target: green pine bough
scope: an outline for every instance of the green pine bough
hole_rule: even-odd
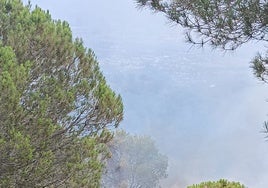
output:
[[[222,179],[220,180],[215,182],[209,181],[210,182],[205,182],[198,184],[186,187],[189,188],[246,188],[245,186],[240,184],[241,183],[235,182],[229,182],[226,180]]]
[[[113,92],[106,82],[104,77],[99,69],[98,63],[94,54],[91,50],[85,48],[81,39],[73,39],[71,30],[67,22],[52,19],[50,13],[38,7],[32,8],[30,4],[25,6],[18,0],[11,1],[0,0],[0,127],[0,187],[17,187],[22,188],[27,187],[99,187],[103,166],[103,160],[110,156],[105,144],[113,137],[109,130],[118,126],[123,117],[123,106],[121,97]]]
[[[259,79],[267,83],[268,81],[268,71],[267,67],[268,61],[267,49],[268,35],[268,1],[244,0],[237,0],[233,1],[227,0],[167,0],[136,0],[139,7],[146,7],[156,12],[160,12],[167,16],[170,21],[181,26],[185,29],[185,35],[187,42],[194,44],[203,46],[207,44],[214,48],[219,48],[225,50],[235,50],[246,43],[254,41],[258,43],[266,52],[258,53],[251,61],[251,65],[254,75]],[[265,127],[267,133],[268,131],[268,127],[266,122]]]

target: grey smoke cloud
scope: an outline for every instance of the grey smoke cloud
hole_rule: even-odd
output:
[[[169,177],[163,182],[163,186],[178,188],[203,181],[225,178],[230,180],[239,181],[252,188],[263,188],[268,186],[267,172],[268,166],[268,144],[261,133],[263,121],[267,119],[268,105],[265,101],[267,97],[267,86],[256,80],[249,68],[249,61],[261,47],[257,44],[249,44],[233,52],[224,53],[217,50],[193,48],[189,45],[185,44],[182,30],[168,22],[162,14],[153,14],[148,11],[135,9],[134,0],[96,1],[90,0],[86,1],[80,0],[72,1],[32,0],[32,4],[37,4],[43,8],[49,9],[53,17],[69,21],[75,36],[83,37],[86,45],[94,50],[100,62],[101,67],[111,87],[122,95],[125,106],[125,118],[120,127],[134,133],[147,134],[154,138],[161,151],[169,157]]]

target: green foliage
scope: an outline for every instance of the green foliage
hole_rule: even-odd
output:
[[[249,40],[268,41],[267,29],[268,21],[267,10],[268,12],[268,2],[264,1],[246,0],[238,0],[234,1],[226,0],[191,0],[187,1],[181,0],[173,0],[169,1],[157,0],[136,0],[139,6],[146,6],[158,12],[159,11],[165,13],[170,20],[181,25],[187,29],[187,37],[190,42],[197,43],[203,45],[207,42],[214,47],[220,47],[224,49],[235,49],[244,43],[249,41]],[[198,40],[198,38],[192,39],[192,32],[198,33],[202,40]]]
[[[115,94],[107,84],[100,70],[94,53],[84,47],[81,39],[73,40],[71,31],[67,22],[53,20],[49,13],[36,6],[32,11],[29,6],[25,6],[18,0],[11,1],[0,0],[0,114],[0,187],[99,187],[103,164],[103,160],[108,156],[106,144],[111,138],[108,128],[117,127],[123,116],[123,108],[121,97]]]
[[[144,136],[133,136],[123,131],[117,131],[114,136],[113,140],[109,143],[109,147],[111,152],[111,158],[107,162],[106,171],[103,175],[103,182],[102,187],[113,188],[119,188],[130,187],[135,188],[141,187],[148,188],[159,187],[159,181],[162,179],[167,177],[166,173],[168,164],[167,157],[161,154],[156,147],[153,141],[150,137]]]
[[[197,185],[188,186],[187,188],[245,188],[245,186],[240,184],[241,183],[233,182],[229,182],[226,180],[220,179],[222,180],[220,180],[216,182],[210,182],[212,181],[201,183]]]

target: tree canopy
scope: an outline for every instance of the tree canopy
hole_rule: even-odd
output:
[[[205,182],[198,184],[193,185],[191,186],[186,187],[188,188],[245,188],[245,186],[240,184],[241,183],[235,182],[228,182],[227,180],[221,179],[221,180],[214,182],[208,181],[210,182]]]
[[[113,139],[109,144],[109,148],[113,157],[107,160],[106,170],[102,177],[103,182],[102,187],[109,188],[150,188],[159,187],[160,180],[167,177],[167,168],[168,164],[167,157],[161,154],[156,147],[153,141],[150,137],[146,136],[133,136],[123,131],[117,131]]]
[[[103,161],[108,155],[105,143],[112,139],[109,129],[118,126],[123,117],[123,108],[121,97],[115,94],[107,84],[99,68],[97,60],[92,50],[85,48],[81,39],[73,39],[71,31],[67,21],[53,20],[48,12],[38,7],[32,8],[30,4],[25,6],[18,0],[11,1],[0,0],[0,133],[0,187],[99,187],[103,164]]]
[[[241,45],[251,40],[255,40],[268,42],[268,34],[267,30],[268,24],[268,1],[244,0],[238,0],[234,1],[226,0],[172,0],[168,1],[160,0],[136,0],[139,6],[145,6],[150,8],[153,10],[163,12],[172,21],[179,24],[187,29],[187,36],[189,41],[203,45],[207,43],[211,44],[214,47],[220,47],[224,49],[235,49]],[[193,32],[200,34],[201,39],[197,41],[193,39],[191,33]]]

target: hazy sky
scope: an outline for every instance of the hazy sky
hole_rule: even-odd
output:
[[[198,182],[223,178],[241,182],[251,188],[263,188],[268,186],[268,143],[261,132],[263,121],[267,119],[268,107],[266,102],[268,87],[254,78],[248,63],[258,50],[264,49],[261,44],[252,44],[246,45],[234,52],[223,52],[219,50],[212,50],[208,47],[201,49],[185,43],[182,29],[168,22],[164,15],[152,13],[148,10],[137,10],[134,0],[74,0],[63,1],[43,0],[33,0],[32,5],[36,4],[45,9],[49,9],[53,18],[68,20],[75,36],[82,37],[86,46],[93,49],[99,60],[101,68],[109,83],[114,90],[122,95],[125,106],[125,117],[121,127],[133,133],[150,135],[155,140],[161,151],[169,157],[169,177],[163,183],[164,187],[183,187]]]

